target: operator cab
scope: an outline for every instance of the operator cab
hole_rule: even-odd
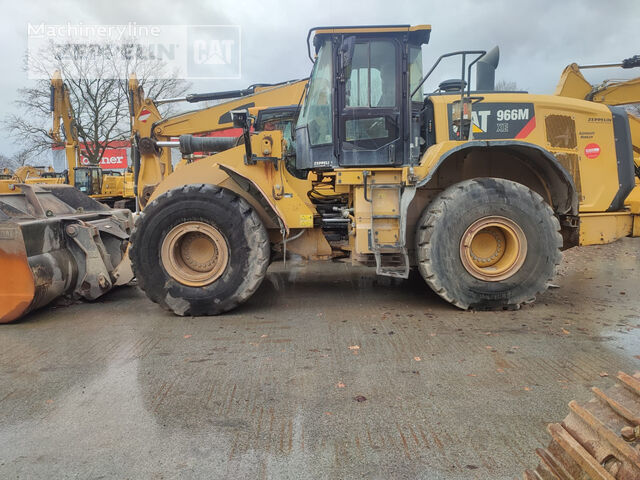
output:
[[[400,25],[377,27],[317,27],[309,32],[308,41],[313,34],[313,44],[316,54],[307,92],[296,126],[296,165],[298,169],[330,169],[342,167],[389,167],[405,165],[417,160],[419,152],[411,146],[411,107],[410,92],[415,91],[422,78],[421,45],[428,43],[431,27],[427,25],[414,26]],[[413,100],[421,107],[423,102],[422,93],[418,88]]]
[[[83,166],[83,167],[74,167],[74,187],[88,195],[97,195],[101,193],[102,183],[102,169],[98,166]]]

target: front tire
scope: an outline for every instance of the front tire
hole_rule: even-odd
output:
[[[461,182],[446,189],[425,209],[416,227],[416,253],[420,272],[427,283],[441,297],[460,308],[490,309],[517,308],[524,302],[531,301],[546,289],[562,258],[562,239],[559,222],[549,205],[539,195],[523,185],[499,178],[479,178]]]
[[[151,300],[178,315],[215,315],[231,310],[246,300],[257,290],[265,275],[269,264],[270,246],[266,230],[258,215],[246,201],[229,190],[214,185],[198,184],[184,186],[168,191],[149,204],[139,217],[131,237],[130,258],[139,286]]]

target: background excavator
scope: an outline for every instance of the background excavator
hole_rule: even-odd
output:
[[[619,68],[627,69],[640,67],[640,54],[616,63],[612,63],[588,65],[580,65],[573,63],[567,66],[562,73],[560,80],[556,88],[555,95],[581,99],[611,105],[624,105],[640,103],[640,77],[626,80],[607,80],[598,85],[592,85],[584,76],[581,71],[590,69]]]
[[[133,184],[133,175],[129,170],[122,174],[106,171],[97,165],[81,165],[79,161],[79,143],[75,117],[68,90],[59,72],[55,71],[51,84],[51,108],[53,119],[53,126],[50,132],[54,144],[64,145],[67,167],[68,183],[74,186],[84,193],[107,205],[135,209],[135,200]],[[64,133],[64,139],[60,132],[62,126]]]
[[[635,105],[635,112],[628,112],[629,124],[633,138],[640,138],[640,98],[640,77],[624,80],[607,80],[597,85],[592,85],[583,75],[581,70],[610,68],[618,68],[627,69],[640,67],[640,55],[636,55],[617,63],[613,63],[589,65],[579,65],[575,63],[568,65],[564,70],[555,92],[556,95],[586,100],[614,106],[619,105]],[[634,144],[633,148],[637,182],[640,182],[640,146]]]
[[[79,161],[79,150],[80,146],[74,113],[71,103],[68,90],[58,70],[52,75],[50,95],[50,105],[53,123],[49,134],[54,145],[63,145],[64,149],[67,169],[63,172],[56,172],[50,167],[39,167],[28,165],[18,168],[10,177],[0,179],[0,193],[8,193],[12,190],[13,185],[22,183],[31,185],[46,184],[67,184],[73,186],[82,192],[108,206],[135,209],[135,198],[132,172],[117,173],[103,170],[99,165],[81,165]]]

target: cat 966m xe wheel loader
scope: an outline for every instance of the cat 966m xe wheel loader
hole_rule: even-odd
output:
[[[256,290],[265,274],[274,248],[313,260],[347,257],[354,263],[374,266],[378,275],[406,278],[414,266],[438,295],[461,308],[516,308],[546,289],[567,247],[611,242],[623,236],[640,236],[640,192],[633,168],[640,138],[633,139],[627,114],[622,108],[574,98],[493,91],[498,51],[463,51],[442,55],[425,75],[422,68],[422,46],[429,41],[430,26],[385,26],[381,27],[320,27],[309,31],[309,53],[314,65],[301,106],[261,110],[254,119],[252,109],[234,111],[234,124],[244,129],[243,144],[184,166],[157,184],[132,234],[130,254],[139,285],[152,300],[180,315],[218,314],[236,307]],[[461,61],[461,78],[440,83],[438,91],[424,96],[423,84],[443,58],[458,57]],[[183,135],[178,142],[155,142],[157,150],[179,146],[184,155],[215,149],[206,139]],[[475,89],[471,90],[471,68],[475,67]]]

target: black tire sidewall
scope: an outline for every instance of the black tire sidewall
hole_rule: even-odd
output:
[[[139,284],[152,300],[181,315],[216,314],[233,308],[243,300],[242,296],[252,265],[260,263],[261,252],[257,252],[254,236],[266,238],[266,231],[260,222],[257,227],[247,220],[253,210],[244,199],[225,189],[209,186],[202,188],[188,186],[165,193],[146,208],[133,237],[134,250],[132,260]],[[225,239],[228,248],[229,258],[226,268],[220,277],[208,285],[193,287],[182,284],[168,274],[161,261],[161,249],[164,238],[176,226],[187,221],[197,221],[206,223],[217,229]]]
[[[447,190],[425,212],[421,220],[421,225],[429,215],[436,215],[430,239],[430,267],[447,295],[458,301],[464,308],[517,305],[532,298],[545,287],[546,282],[554,275],[558,252],[556,227],[553,216],[541,197],[525,187],[505,180],[487,179],[477,179]],[[515,274],[505,280],[493,282],[480,280],[469,273],[460,259],[460,243],[467,228],[476,221],[487,216],[500,216],[510,219],[522,229],[527,241],[527,251],[525,261]]]

